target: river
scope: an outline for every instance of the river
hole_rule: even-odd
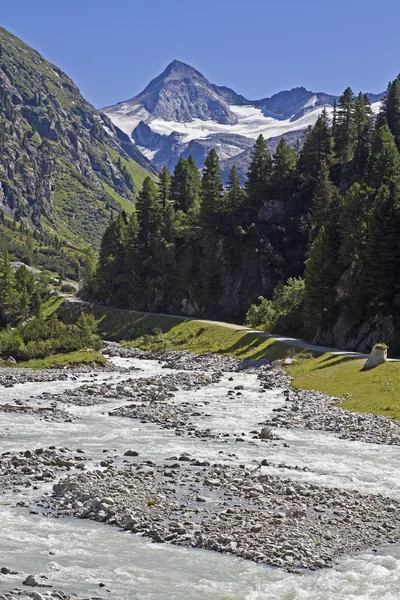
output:
[[[15,507],[16,501],[51,490],[50,486],[34,490],[0,496],[0,564],[24,573],[39,573],[47,576],[51,585],[66,592],[100,598],[154,600],[262,600],[279,598],[284,600],[371,599],[398,600],[400,592],[400,545],[390,545],[337,560],[332,568],[298,575],[213,552],[186,549],[166,544],[154,544],[145,539],[93,521],[48,518],[30,513],[28,509]],[[209,438],[201,440],[187,436],[178,437],[172,430],[126,418],[108,416],[108,411],[125,403],[116,398],[108,403],[88,407],[66,406],[66,410],[79,418],[69,423],[46,422],[30,415],[8,413],[0,415],[0,452],[31,449],[49,446],[79,448],[96,461],[101,460],[105,449],[119,457],[130,447],[139,452],[141,458],[160,461],[171,455],[187,452],[200,459],[234,462],[250,465],[263,459],[276,466],[264,467],[265,472],[305,480],[322,485],[351,489],[398,498],[400,487],[400,448],[395,446],[384,446],[346,441],[324,432],[301,430],[280,430],[279,435],[287,444],[236,443],[234,439],[225,440]],[[216,432],[239,432],[254,429],[284,402],[283,393],[275,390],[261,395],[255,374],[225,373],[219,383],[189,392],[177,392],[174,401],[209,402],[207,427]],[[62,382],[18,384],[11,388],[1,388],[0,403],[8,403],[17,398],[30,405],[45,405],[35,398],[44,392],[61,392],[78,386],[90,379],[86,373]],[[155,360],[113,359],[117,365],[132,368],[128,373],[100,373],[95,381],[118,381],[131,377],[145,377],[168,372]],[[0,592],[6,592],[21,583],[21,575],[7,575],[0,578]],[[238,384],[244,387],[243,395],[228,397],[227,391]],[[277,466],[282,463],[300,468],[296,471]]]

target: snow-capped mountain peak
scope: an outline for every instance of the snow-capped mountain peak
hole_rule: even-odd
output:
[[[200,168],[209,150],[215,148],[220,157],[223,168],[228,168],[234,163],[242,170],[247,168],[251,148],[260,133],[266,138],[273,152],[282,136],[292,145],[303,136],[308,126],[313,125],[324,109],[331,113],[336,97],[323,93],[316,93],[300,87],[278,93],[269,98],[250,101],[229,88],[212,84],[196,69],[178,60],[173,60],[159,76],[152,80],[142,92],[131,99],[103,109],[115,124],[133,139],[143,153],[159,168],[165,165],[172,170],[181,156],[193,155]],[[370,98],[377,103],[373,108],[377,109],[381,95]]]

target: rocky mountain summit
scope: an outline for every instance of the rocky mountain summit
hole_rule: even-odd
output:
[[[187,158],[191,153],[200,167],[211,148],[216,148],[223,168],[226,172],[234,162],[242,173],[246,171],[249,163],[250,149],[261,132],[267,140],[273,153],[282,136],[292,147],[303,136],[307,127],[314,124],[324,108],[332,112],[336,96],[323,93],[315,93],[302,87],[280,92],[271,97],[258,100],[249,100],[229,88],[212,84],[198,71],[185,63],[174,60],[163,73],[151,81],[144,91],[131,99],[103,109],[117,127],[122,129],[153,162],[159,170],[165,165],[172,170],[180,157]],[[384,94],[370,95],[371,102],[378,104]]]

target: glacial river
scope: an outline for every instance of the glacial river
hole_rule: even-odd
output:
[[[44,574],[54,588],[82,596],[123,600],[262,600],[272,599],[293,600],[398,600],[400,596],[400,545],[390,545],[338,560],[332,568],[299,575],[289,574],[282,570],[207,551],[185,549],[166,544],[154,544],[143,538],[96,522],[73,519],[52,519],[30,513],[28,509],[15,507],[17,500],[27,500],[27,495],[52,490],[50,485],[38,490],[0,496],[0,564],[25,574]],[[288,447],[281,441],[274,445],[255,441],[237,444],[234,439],[200,439],[176,436],[173,431],[132,419],[108,416],[108,410],[126,403],[126,397],[106,403],[89,407],[60,406],[79,418],[70,423],[46,422],[30,415],[0,414],[0,452],[23,450],[49,446],[79,448],[97,462],[104,457],[103,449],[121,457],[128,448],[138,451],[141,459],[160,461],[186,451],[196,458],[216,461],[233,461],[251,465],[265,458],[274,466],[262,468],[267,473],[301,479],[320,484],[400,498],[400,448],[344,441],[326,433],[301,430],[280,430],[279,434]],[[175,401],[209,402],[206,408],[209,418],[198,417],[198,428],[210,427],[215,432],[238,433],[258,429],[273,409],[284,405],[284,396],[279,390],[261,394],[256,376],[244,373],[226,373],[219,383],[195,391],[175,393]],[[93,380],[83,373],[74,381],[18,384],[12,388],[0,388],[0,404],[19,399],[25,404],[45,406],[48,402],[35,400],[43,392],[60,392]],[[170,372],[156,362],[131,359],[112,359],[116,364],[137,369],[126,373],[100,373],[94,381],[120,381],[130,377],[146,377]],[[22,574],[0,576],[0,593],[21,585]],[[244,387],[243,396],[228,396],[227,391],[238,384]],[[288,470],[278,466],[282,463],[308,470]]]

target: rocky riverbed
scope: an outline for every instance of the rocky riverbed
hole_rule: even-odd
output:
[[[7,490],[11,489],[16,492],[21,488],[29,488],[33,486],[37,486],[41,483],[54,481],[56,477],[61,475],[66,471],[73,469],[84,469],[86,460],[83,450],[72,451],[68,448],[59,448],[51,447],[49,448],[40,448],[17,452],[4,452],[0,457],[0,494],[4,494]]]
[[[184,455],[171,458],[160,466],[149,461],[121,468],[108,460],[106,470],[93,472],[83,475],[72,475],[56,484],[51,499],[44,499],[43,504],[53,516],[70,516],[101,521],[146,536],[159,543],[170,542],[174,544],[235,554],[243,558],[289,569],[313,569],[329,566],[333,558],[337,555],[400,540],[400,503],[377,496],[326,488],[261,474],[260,469],[251,470],[235,466],[213,465]]]
[[[55,590],[48,590],[44,592],[32,591],[27,592],[27,589],[17,588],[5,594],[0,594],[0,600],[98,600],[100,599],[80,598],[76,596],[71,596],[61,591]],[[32,579],[27,578],[24,580],[29,582],[24,585],[31,587],[45,587],[45,583],[40,583],[40,578],[36,578],[33,576],[28,576]]]
[[[47,531],[57,530],[58,522],[63,543],[70,527],[83,550],[88,543],[84,530],[113,541],[113,547],[136,548],[141,539],[157,543],[159,556],[168,556],[163,548],[206,551],[207,561],[214,562],[213,555],[239,558],[296,573],[335,568],[342,556],[400,543],[400,504],[390,488],[388,475],[395,477],[397,460],[397,423],[387,419],[355,414],[333,406],[338,400],[317,393],[292,390],[288,376],[264,362],[245,361],[212,355],[198,356],[184,352],[148,353],[111,344],[104,351],[117,354],[110,372],[92,371],[70,374],[60,381],[42,379],[19,381],[17,372],[13,390],[4,389],[0,411],[7,451],[0,455],[0,494],[12,522],[13,511],[18,511],[23,523],[30,518]],[[65,583],[76,575],[67,571],[61,586],[52,570],[64,569],[62,556],[49,563],[42,559],[29,572],[23,563],[5,562],[0,547],[0,563],[23,574],[8,584],[0,575],[0,588],[7,600],[40,594],[41,598],[65,598],[56,589],[72,590]],[[73,591],[83,598],[112,597],[119,584],[111,575],[103,584],[100,570],[89,586],[76,583]],[[361,471],[378,482],[382,494],[357,491]],[[183,590],[173,595],[178,598],[221,597],[203,592],[188,594]],[[314,452],[327,453],[322,469],[312,458]],[[38,589],[21,584],[30,575],[37,579]],[[105,549],[103,570],[116,557]],[[342,470],[331,452],[340,452],[343,439]],[[35,440],[43,436],[42,447],[29,444],[29,430]],[[141,598],[139,582],[137,591],[116,598]],[[91,562],[102,551],[97,543],[91,550]],[[9,540],[8,531],[0,524],[0,535]],[[269,571],[257,571],[257,578],[269,577]],[[12,435],[25,444],[19,445],[11,446]],[[379,472],[379,452],[386,460]],[[38,587],[47,583],[53,586],[49,591]],[[145,555],[155,556],[140,545]],[[48,556],[57,555],[50,546]],[[21,425],[28,436],[21,436]],[[18,540],[18,518],[15,523]],[[28,564],[36,564],[29,556]]]

